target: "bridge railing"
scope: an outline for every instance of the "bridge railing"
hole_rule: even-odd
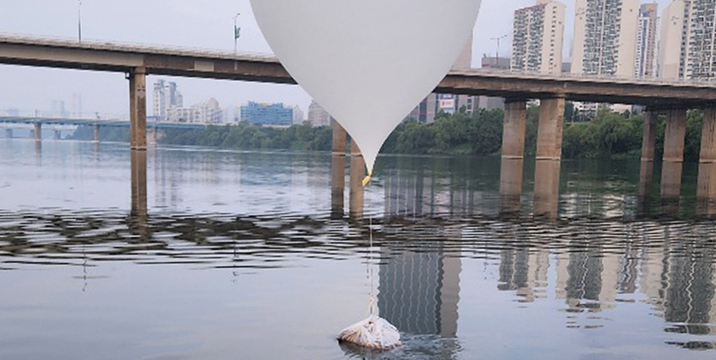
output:
[[[98,112],[92,111],[79,113],[75,111],[53,111],[34,109],[4,108],[6,109],[0,109],[0,117],[36,118],[70,119],[96,120],[101,121],[113,121],[129,119],[129,113],[120,113]]]
[[[612,75],[594,75],[582,74],[562,73],[558,75],[538,72],[511,70],[513,69],[477,68],[470,69],[456,69],[451,71],[452,74],[485,74],[499,76],[509,76],[529,78],[537,78],[547,80],[553,79],[558,80],[587,81],[598,81],[637,84],[664,85],[690,85],[716,88],[716,77],[708,78],[682,79],[669,79],[654,77],[635,78],[633,77],[623,77]]]
[[[63,46],[101,50],[132,52],[141,52],[150,53],[213,57],[232,59],[244,59],[249,58],[261,61],[278,62],[274,54],[266,53],[241,51],[236,53],[231,51],[194,47],[159,44],[141,43],[92,39],[87,39],[83,38],[81,42],[76,39],[66,37],[48,36],[40,36],[0,32],[0,43],[4,42],[9,43],[24,43],[36,45]]]

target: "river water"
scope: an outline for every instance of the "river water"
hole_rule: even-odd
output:
[[[540,205],[533,195],[535,169],[526,161],[522,198],[507,211],[500,195],[500,158],[380,157],[375,178],[365,194],[364,217],[348,217],[349,191],[345,190],[345,214],[337,211],[331,194],[331,154],[234,152],[192,148],[159,148],[146,151],[146,209],[133,209],[131,166],[127,144],[44,141],[40,147],[34,141],[0,138],[0,359],[475,359],[712,359],[716,357],[716,221],[699,210],[695,199],[696,166],[685,165],[683,197],[673,204],[638,199],[639,161],[563,161],[555,212],[536,213]],[[405,345],[391,352],[370,353],[339,345],[334,338],[341,329],[366,317],[370,292],[376,293],[380,314],[400,329]]]

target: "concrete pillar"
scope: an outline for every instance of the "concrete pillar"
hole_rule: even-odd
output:
[[[508,99],[505,104],[505,110],[503,130],[501,168],[500,189],[503,205],[503,210],[513,211],[516,204],[519,209],[519,200],[522,189],[525,134],[526,110],[526,101],[522,100],[510,100]]]
[[[537,160],[561,160],[563,124],[564,122],[565,98],[552,98],[550,99],[542,99],[540,102],[540,112],[536,156]]]
[[[147,213],[147,155],[146,151],[140,150],[131,150],[131,213],[136,216],[146,217]]]
[[[13,129],[7,128],[9,129],[5,129],[6,134],[6,138],[11,139],[13,138]]]
[[[331,213],[334,218],[342,218],[344,214],[345,175],[346,149],[347,133],[340,124],[333,120],[332,123],[333,134],[332,157],[332,174],[331,189],[332,209]]]
[[[534,197],[534,214],[538,216],[543,216],[552,219],[558,218],[559,202],[559,188],[560,180],[561,162],[553,160],[541,160],[536,162],[535,174]]]
[[[704,115],[701,144],[700,160],[698,176],[697,195],[702,209],[701,213],[705,215],[711,215],[716,209],[713,209],[716,202],[716,107],[712,107],[704,109]]]
[[[93,126],[94,134],[94,139],[93,141],[97,143],[100,141],[100,127],[98,124],[94,124]]]
[[[34,137],[35,141],[42,141],[42,124],[38,122],[37,121],[34,125]]]
[[[136,150],[146,150],[147,139],[146,132],[146,69],[142,67],[137,67],[129,74],[130,92],[130,121],[131,143],[131,149]]]
[[[36,163],[38,167],[41,166],[42,166],[42,143],[41,141],[37,141],[36,140],[35,145]]]
[[[672,199],[680,197],[685,136],[686,118],[686,109],[671,109],[667,111],[667,119],[665,137],[664,151],[662,172],[661,193],[662,199]]]
[[[534,209],[535,215],[557,218],[558,214],[560,173],[561,167],[562,136],[563,132],[565,101],[563,97],[540,100],[540,113],[537,144],[534,194]]]
[[[363,218],[364,210],[364,189],[362,182],[366,175],[365,168],[365,162],[361,152],[354,140],[351,144],[350,176],[350,190],[349,194],[350,217],[353,219],[360,220]]]
[[[659,113],[653,110],[647,110],[644,124],[642,145],[640,178],[639,189],[639,196],[643,198],[648,197],[653,183],[654,159],[656,136],[656,131]]]

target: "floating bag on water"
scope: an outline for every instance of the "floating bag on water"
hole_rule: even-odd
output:
[[[373,172],[374,163],[381,146],[394,129],[427,94],[434,90],[456,61],[471,35],[480,6],[479,0],[250,0],[257,21],[268,43],[285,68],[302,87],[343,126],[362,151],[369,175]]]
[[[391,324],[387,321],[375,315],[371,315],[366,319],[347,328],[339,333],[338,340],[342,342],[346,342],[370,349],[379,350],[389,350],[397,347],[401,345],[399,332],[396,327]]]

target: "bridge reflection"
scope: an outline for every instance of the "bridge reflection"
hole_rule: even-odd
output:
[[[380,255],[378,278],[378,303],[381,314],[408,335],[438,335],[442,338],[459,338],[465,314],[475,312],[460,300],[474,295],[464,293],[463,286],[476,280],[463,272],[466,263],[485,262],[484,267],[496,270],[490,277],[494,291],[510,293],[525,306],[538,302],[555,302],[553,317],[563,317],[565,327],[591,329],[603,326],[618,316],[631,316],[628,311],[614,312],[619,307],[645,312],[637,303],[648,304],[648,314],[662,318],[669,342],[684,347],[704,346],[716,332],[716,269],[713,260],[716,256],[716,225],[712,222],[574,220],[570,222],[518,221],[487,217],[464,220],[410,219],[401,217],[382,223],[376,220],[375,239]],[[171,217],[92,213],[42,214],[3,212],[0,219],[0,268],[7,270],[40,266],[89,264],[95,267],[120,261],[144,264],[172,264],[182,260],[205,268],[252,269],[291,267],[302,257],[327,261],[353,258],[366,252],[367,229],[327,218],[225,217]],[[446,360],[458,349],[456,344],[441,349]]]

